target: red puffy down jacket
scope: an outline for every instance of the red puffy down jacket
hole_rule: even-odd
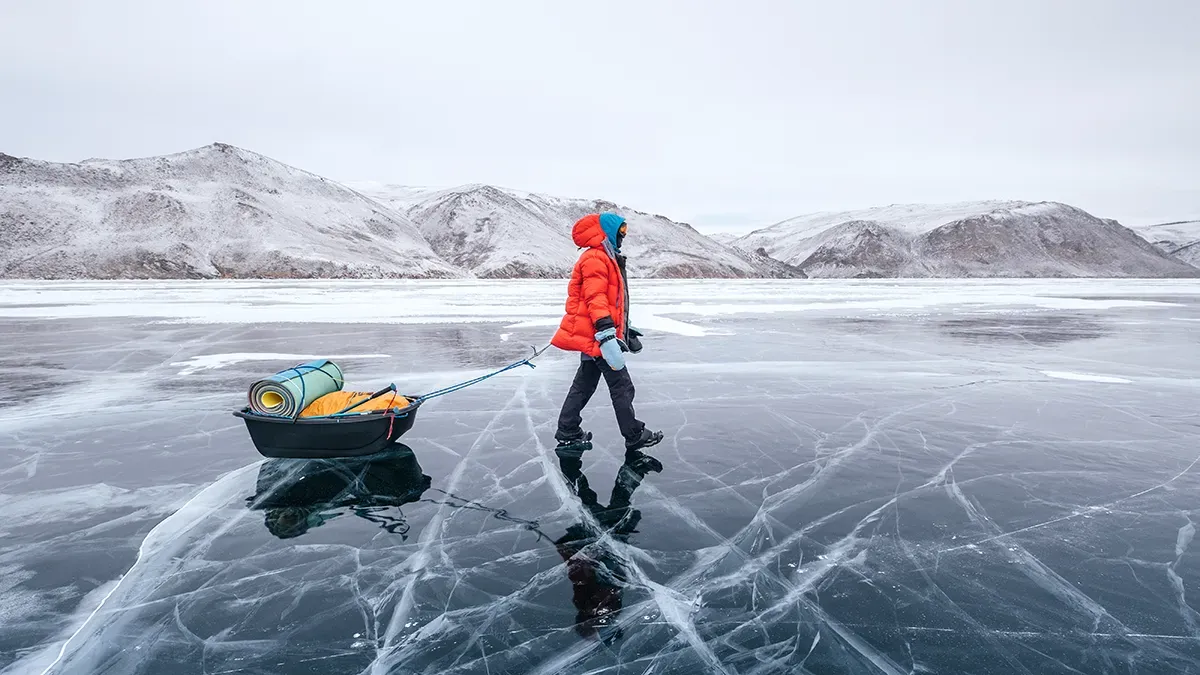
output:
[[[550,344],[564,350],[581,352],[593,357],[601,356],[599,344],[595,339],[596,322],[606,317],[612,318],[618,337],[625,340],[627,302],[626,283],[618,263],[605,247],[606,234],[601,228],[599,214],[588,214],[575,223],[572,233],[574,244],[588,249],[581,254],[574,267],[569,281],[565,315]]]

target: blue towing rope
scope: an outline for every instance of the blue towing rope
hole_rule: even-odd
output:
[[[513,369],[523,366],[528,366],[532,369],[537,367],[531,362],[550,348],[550,344],[539,349],[531,347],[533,352],[531,356],[479,377],[452,385],[420,396],[410,401],[406,409],[415,408],[431,399],[453,393],[479,383]],[[349,412],[371,400],[390,392],[398,392],[398,387],[393,383],[387,387],[376,392],[367,397],[335,413],[307,418],[312,420],[356,416],[370,413]],[[299,419],[299,409],[294,416],[290,416],[254,413],[259,416],[264,417],[290,420],[294,425]],[[295,371],[300,376],[300,368],[307,367],[303,364],[280,372],[288,372]],[[407,417],[408,412],[397,414],[393,413],[394,417]],[[304,383],[301,378],[301,397],[304,397]]]
[[[527,358],[513,363],[491,373],[444,388],[418,397],[413,403],[420,404],[430,399],[449,394],[479,383],[515,368],[526,365],[532,369],[537,367],[531,361],[546,351],[550,344],[540,349],[533,348],[533,354]]]
[[[540,349],[532,348],[533,352],[531,356],[508,365],[491,373],[446,387],[420,396],[412,400],[406,408],[417,408],[428,400],[461,390],[513,369],[526,365],[532,369],[537,367],[532,361],[546,351],[551,345],[547,345]],[[397,386],[393,383],[387,387],[358,402],[326,417],[337,417],[345,415],[355,415],[364,413],[353,413],[349,411],[373,399],[390,392],[398,392]],[[409,413],[405,412],[395,416],[404,417]]]

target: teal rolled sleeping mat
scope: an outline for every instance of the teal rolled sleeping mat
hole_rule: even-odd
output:
[[[316,360],[296,366],[254,383],[249,390],[249,406],[254,413],[295,418],[316,399],[342,389],[344,382],[342,371],[334,362],[326,360]]]

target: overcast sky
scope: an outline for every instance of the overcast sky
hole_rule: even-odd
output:
[[[1130,224],[1200,216],[1200,1],[929,0],[909,2],[618,1],[243,2],[1,0],[0,10],[0,152],[59,161],[157,155],[223,140],[337,180],[444,186],[478,181],[567,196],[600,197],[692,222],[708,231],[740,229],[807,212],[895,203],[1001,198],[1065,201]]]

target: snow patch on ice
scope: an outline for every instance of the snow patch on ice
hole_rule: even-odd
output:
[[[515,323],[504,327],[511,329],[530,328],[558,327],[562,319],[556,318],[545,318],[543,319],[537,319]]]
[[[38,426],[61,424],[62,416],[46,412],[50,411],[71,410],[81,401],[88,401],[88,410],[92,413],[112,407],[126,407],[132,402],[146,402],[146,383],[151,381],[145,372],[133,373],[111,373],[102,378],[93,376],[80,384],[57,387],[53,394],[21,402],[16,406],[0,409],[0,438],[5,433],[14,433],[19,429]]]
[[[635,312],[636,319],[635,324],[639,330],[659,331],[692,337],[702,337],[708,334],[704,328],[689,323],[650,314],[639,315]]]
[[[635,310],[631,318],[631,323],[642,331],[653,331],[693,337],[702,337],[708,334],[705,329],[697,325],[646,313],[640,313]],[[531,320],[505,326],[510,329],[527,328],[541,328],[556,327],[560,325],[561,317],[556,316],[551,318]]]
[[[1102,383],[1123,384],[1132,383],[1132,380],[1117,377],[1100,375],[1077,373],[1065,371],[1041,371],[1042,374],[1052,378],[1076,381],[1081,381]]]
[[[175,510],[183,500],[183,494],[193,490],[195,486],[184,484],[167,484],[135,489],[126,489],[102,483],[92,485],[56,489],[12,495],[0,494],[0,536],[7,536],[6,526],[26,524],[30,522],[47,523],[65,521],[78,521],[103,509],[120,509],[143,510],[149,514]]]
[[[391,358],[388,354],[311,355],[278,353],[251,353],[241,352],[237,353],[211,354],[194,356],[185,361],[171,363],[170,365],[182,367],[178,374],[183,377],[204,370],[216,369],[237,363],[251,361],[285,361],[293,363],[298,363],[318,359],[340,360],[345,359],[370,359]]]

